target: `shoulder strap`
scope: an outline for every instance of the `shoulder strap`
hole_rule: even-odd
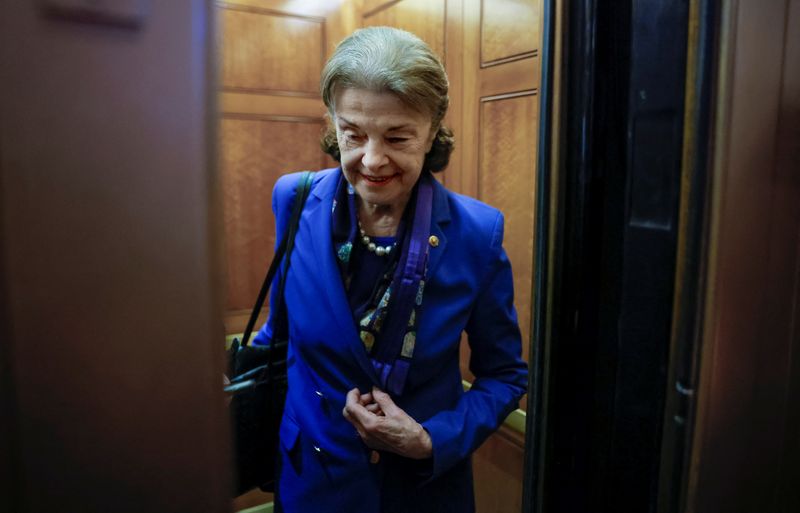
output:
[[[310,189],[314,173],[305,170],[301,176],[297,184],[294,204],[288,226],[283,238],[274,255],[260,290],[244,333],[241,345],[245,347],[248,343],[259,314],[262,308],[271,284],[279,267],[285,256],[286,261],[279,288],[280,293],[278,299],[280,305],[279,310],[283,311],[283,290],[285,283],[285,278],[294,244],[294,239],[297,231],[302,210]]]

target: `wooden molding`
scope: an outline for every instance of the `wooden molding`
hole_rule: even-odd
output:
[[[285,96],[321,99],[321,95],[315,92],[315,93],[304,91],[281,90],[262,88],[252,88],[232,86],[224,86],[220,88],[220,92],[225,92],[245,94],[266,95]]]
[[[319,118],[299,116],[292,116],[246,113],[223,113],[220,117],[223,119],[235,119],[242,120],[265,121],[293,122],[298,123],[325,124],[325,120],[321,117]]]
[[[533,96],[537,95],[538,91],[537,89],[528,90],[513,92],[483,97],[480,98],[480,102],[486,102],[502,100],[520,97],[527,96]]]
[[[478,69],[479,97],[488,97],[513,92],[535,90],[539,87],[541,59],[537,57],[527,57],[508,62],[502,65],[487,67]]]
[[[324,17],[301,14],[288,12],[269,8],[223,2],[217,2],[216,5],[222,9],[234,10],[256,14],[270,15],[275,16],[297,18],[312,22],[320,23],[324,26],[326,21]]]
[[[324,119],[328,111],[320,99],[294,97],[290,98],[265,95],[254,95],[229,92],[224,92],[219,95],[219,110],[222,115],[229,114],[259,114],[264,115],[300,117],[318,119]]]
[[[397,4],[403,0],[390,0],[385,3],[373,8],[368,11],[364,12],[365,13],[361,16],[365,19],[372,16]]]
[[[535,50],[529,52],[525,52],[518,54],[490,61],[481,62],[480,67],[485,68],[508,63],[523,59],[534,57],[538,57],[539,54],[538,49],[533,49]]]

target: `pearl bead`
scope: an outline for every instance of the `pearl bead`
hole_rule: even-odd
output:
[[[390,245],[384,246],[380,246],[374,243],[371,239],[366,233],[359,220],[359,231],[361,238],[362,243],[365,245],[368,251],[373,252],[377,255],[380,256],[388,255],[391,251],[393,247],[395,247],[396,243]]]

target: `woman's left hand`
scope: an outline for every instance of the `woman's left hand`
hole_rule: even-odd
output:
[[[388,394],[376,388],[370,393],[363,394],[356,388],[347,393],[346,404],[342,414],[353,425],[366,445],[372,449],[391,452],[413,459],[424,459],[432,456],[432,444],[430,436],[425,429],[403,410],[396,405]]]

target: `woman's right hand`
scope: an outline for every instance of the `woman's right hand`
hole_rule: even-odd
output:
[[[413,459],[424,459],[432,456],[432,442],[430,436],[425,429],[403,410],[397,406],[388,394],[374,387],[371,393],[363,394],[356,388],[351,390],[347,395],[346,404],[342,414],[355,428],[359,435],[367,446],[375,450],[392,452]]]

